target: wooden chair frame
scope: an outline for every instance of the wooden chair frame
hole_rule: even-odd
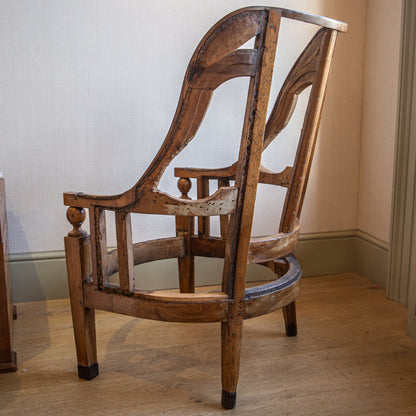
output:
[[[67,217],[74,227],[65,239],[67,266],[79,375],[82,379],[90,379],[98,375],[94,311],[98,309],[149,319],[179,322],[221,322],[222,382],[222,404],[226,409],[235,407],[243,320],[283,308],[287,335],[296,335],[295,300],[299,294],[300,267],[291,253],[295,250],[299,229],[299,219],[313,152],[337,31],[346,31],[346,24],[325,18],[273,7],[249,7],[231,13],[216,24],[201,41],[188,65],[177,109],[170,130],[158,153],[140,180],[129,191],[113,196],[96,196],[79,193],[64,193],[64,203],[68,206]],[[175,173],[182,196],[177,198],[158,190],[159,180],[169,163],[194,137],[201,123],[215,89],[227,80],[242,76],[250,78],[247,102],[238,160],[231,167],[219,169],[176,168]],[[267,122],[266,117],[279,28],[282,17],[319,25],[320,29],[296,62],[284,84]],[[287,124],[295,107],[297,95],[308,86],[312,86],[307,110],[294,165],[279,173],[271,172],[261,166],[261,153]],[[250,237],[257,186],[258,182],[285,186],[288,190],[278,235],[258,239]],[[179,258],[180,293],[141,290],[135,287],[134,265],[165,258]],[[146,213],[176,216],[176,237],[136,243],[132,242],[131,213]],[[221,292],[195,293],[194,272],[195,255],[225,258]],[[248,288],[245,283],[247,263],[257,263],[271,268],[277,275],[276,281]],[[107,251],[105,213],[106,209],[115,213],[117,250]],[[209,230],[209,216],[220,216],[221,237],[211,237]],[[188,196],[192,177],[197,181],[197,200],[191,200]],[[89,210],[90,236],[81,227],[86,216],[85,208]],[[237,49],[253,37],[255,41],[253,49]],[[209,194],[209,180],[218,181],[218,191]],[[110,283],[109,276],[119,272],[119,284]],[[194,232],[194,218],[198,216],[198,233]]]

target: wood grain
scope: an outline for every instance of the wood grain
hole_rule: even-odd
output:
[[[407,309],[400,304],[387,300],[383,290],[366,279],[355,274],[336,275],[302,279],[302,295],[297,301],[300,329],[297,337],[287,338],[280,310],[245,322],[242,352],[238,402],[234,413],[253,416],[288,414],[292,416],[411,416],[416,414],[416,342],[406,335]],[[152,416],[163,413],[172,416],[225,415],[218,402],[220,362],[218,323],[192,324],[157,322],[97,311],[98,356],[102,371],[100,378],[90,382],[77,380],[69,299],[18,304],[18,318],[14,325],[15,332],[14,345],[19,355],[19,371],[0,376],[0,414],[6,416],[42,416],[52,414],[67,416],[78,414],[96,416],[131,415]],[[99,396],[99,406],[93,398]]]
[[[176,256],[178,259],[179,285],[181,293],[195,293],[195,274],[194,257],[191,252],[190,241],[191,235],[194,235],[195,219],[193,216],[176,216],[176,234],[178,237],[182,237],[184,245],[184,252],[180,255]],[[190,178],[180,178],[178,181],[178,187],[182,195],[181,196],[182,199],[190,199],[188,195],[192,185]]]
[[[120,288],[124,290],[134,290],[134,258],[132,238],[131,219],[131,213],[117,212],[115,213],[116,233],[117,240],[118,266]]]
[[[89,242],[89,236],[85,237],[65,237],[65,244],[67,268],[69,287],[71,306],[73,326],[78,361],[78,365],[87,368],[97,363],[97,354],[95,324],[95,310],[87,307],[85,301],[83,293],[83,284],[87,277],[88,270],[84,268],[85,262],[83,258],[86,252],[85,247]]]

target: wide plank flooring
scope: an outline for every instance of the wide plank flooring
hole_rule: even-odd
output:
[[[18,352],[18,373],[0,374],[0,416],[27,415],[33,416],[60,415],[118,416],[131,415],[256,415],[385,416],[416,415],[416,341],[406,335],[407,311],[403,306],[385,299],[384,291],[356,273],[303,279],[302,294],[297,303],[299,332],[296,338],[285,337],[282,311],[245,321],[237,404],[233,411],[223,411],[220,405],[220,324],[183,324],[148,321],[102,312],[97,312],[97,332],[100,375],[90,382],[78,379],[69,300],[60,300],[19,304],[14,329],[14,349]]]

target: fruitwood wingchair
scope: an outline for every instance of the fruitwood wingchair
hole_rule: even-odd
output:
[[[167,136],[155,158],[137,184],[122,194],[110,196],[97,196],[69,192],[64,194],[64,203],[68,206],[67,217],[74,227],[65,239],[67,266],[79,377],[88,380],[98,375],[94,311],[98,309],[142,318],[178,322],[221,322],[222,389],[222,406],[227,409],[235,407],[243,320],[283,308],[287,336],[296,335],[295,299],[299,296],[300,267],[292,254],[296,246],[299,229],[299,218],[306,187],[337,31],[346,31],[346,24],[325,18],[272,7],[250,7],[233,12],[218,22],[201,41],[188,66],[175,116]],[[232,166],[220,170],[177,168],[175,173],[182,196],[178,198],[159,191],[158,184],[165,169],[194,137],[203,119],[214,91],[219,85],[235,77],[250,77],[247,102],[238,159]],[[266,116],[277,41],[281,18],[294,19],[321,27],[297,60],[284,83],[266,124]],[[287,124],[295,107],[297,97],[307,86],[312,86],[294,165],[279,173],[270,172],[260,165],[261,153]],[[257,183],[273,184],[288,188],[279,233],[259,239],[250,237]],[[165,258],[178,258],[180,292],[140,290],[140,282],[134,282],[134,265]],[[171,215],[176,217],[176,237],[132,243],[131,213]],[[194,293],[194,255],[224,258],[222,285],[220,292]],[[246,289],[245,275],[248,262],[267,266],[276,273],[276,280]],[[117,250],[107,251],[105,214],[106,210],[115,212]],[[209,216],[220,216],[221,237],[210,236]],[[190,200],[187,195],[191,185],[191,178],[197,178],[197,200]],[[89,210],[90,236],[81,227],[86,216],[85,208]],[[253,37],[255,41],[253,49],[237,49]],[[210,180],[218,181],[218,189],[210,195],[208,185]],[[119,284],[110,283],[109,276],[119,272]],[[194,218],[198,216],[198,233],[194,233]]]

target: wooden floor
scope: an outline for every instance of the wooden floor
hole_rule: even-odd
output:
[[[307,278],[303,280],[303,292],[298,302],[299,334],[294,338],[285,338],[283,320],[280,311],[245,322],[237,407],[231,411],[224,411],[220,406],[220,324],[177,324],[147,321],[101,312],[97,314],[97,322],[100,375],[91,382],[77,379],[75,353],[68,300],[18,304],[18,316],[14,330],[19,369],[17,373],[0,374],[0,415],[90,415],[111,416],[134,415],[217,415],[221,414],[256,415],[328,415],[381,416],[416,415],[416,341],[406,336],[406,308],[385,299],[381,289],[358,275],[346,274],[332,277]]]

